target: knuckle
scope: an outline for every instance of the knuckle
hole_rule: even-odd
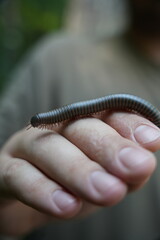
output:
[[[99,159],[103,159],[105,154],[106,158],[108,156],[114,156],[114,150],[115,152],[118,147],[119,149],[120,141],[122,145],[122,139],[120,139],[118,135],[112,134],[107,134],[109,133],[105,134],[96,139],[97,138],[95,138],[93,143],[96,150],[94,153],[96,158]]]
[[[21,167],[23,163],[19,161],[14,161],[8,165],[4,171],[3,175],[4,183],[9,186],[11,186],[13,184],[14,180],[15,176],[16,178],[17,172]]]
[[[43,188],[46,189],[47,187],[48,182],[47,182],[45,177],[43,176],[39,176],[38,178],[34,179],[33,178],[32,184],[28,184],[28,194],[32,195],[33,193],[35,196],[35,192],[37,195],[37,193],[42,191],[39,191]]]

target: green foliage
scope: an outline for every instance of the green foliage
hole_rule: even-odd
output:
[[[52,31],[50,30],[56,29],[60,27],[62,22],[61,21],[62,11],[64,8],[66,1],[67,0],[55,1],[35,0],[34,1],[30,0],[23,0],[23,4],[20,4],[21,1],[19,0],[20,11],[21,11],[23,23],[25,28],[29,28],[30,30],[35,29],[42,31]]]
[[[0,3],[0,67],[0,90],[8,77],[16,63],[20,60],[21,57],[26,51],[29,48],[44,35],[51,31],[55,31],[61,28],[63,24],[63,14],[68,0],[16,0],[12,1],[6,0],[1,0]]]

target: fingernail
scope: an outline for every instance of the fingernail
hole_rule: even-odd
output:
[[[72,195],[68,193],[63,191],[64,190],[56,190],[53,194],[53,199],[54,207],[58,214],[59,213],[64,213],[64,214],[71,211],[72,210],[76,207],[77,207],[78,201],[77,199],[72,196]]]
[[[122,149],[121,149],[119,153],[119,159],[124,166],[130,169],[136,168],[142,166],[147,163],[150,158],[149,152],[145,150],[142,150],[138,148],[134,147],[127,147]]]
[[[145,125],[140,125],[142,126],[137,127],[134,133],[134,138],[135,136],[136,141],[142,144],[144,144],[155,141],[156,140],[160,137],[160,133],[159,129],[157,129],[153,127]]]
[[[107,191],[108,194],[112,192],[113,190],[114,192],[114,186],[116,186],[118,182],[120,181],[115,178],[111,176],[110,175],[100,171],[94,171],[96,172],[92,172],[90,176],[91,183],[93,188],[94,188],[96,195],[98,194],[98,196],[104,196],[106,193]]]

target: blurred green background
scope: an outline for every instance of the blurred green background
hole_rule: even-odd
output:
[[[26,51],[29,48],[38,41],[41,37],[49,32],[58,30],[62,27],[63,23],[63,15],[69,0],[0,0],[0,67],[0,91],[5,83],[7,81],[12,70],[19,61]]]

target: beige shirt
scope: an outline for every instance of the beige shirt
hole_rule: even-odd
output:
[[[59,106],[73,102],[83,100],[104,96],[113,93],[129,93],[137,95],[151,102],[158,107],[160,104],[159,92],[160,86],[160,67],[153,64],[137,51],[132,44],[123,37],[108,40],[102,39],[93,39],[77,36],[69,36],[60,33],[57,35],[52,35],[47,37],[28,55],[15,73],[11,81],[11,85],[7,87],[5,92],[2,97],[0,105],[0,144],[2,145],[7,139],[12,134],[26,125],[32,115],[38,112],[47,111]],[[151,240],[156,238],[160,233],[160,171],[159,166],[151,179],[143,189],[136,193],[130,195],[118,205],[110,208],[103,209],[97,213],[84,219],[73,221],[68,221],[49,225],[34,233],[33,239],[43,239],[48,240],[53,238],[58,240],[63,239],[104,240],[108,239],[115,240]],[[32,238],[26,238],[27,240]]]

